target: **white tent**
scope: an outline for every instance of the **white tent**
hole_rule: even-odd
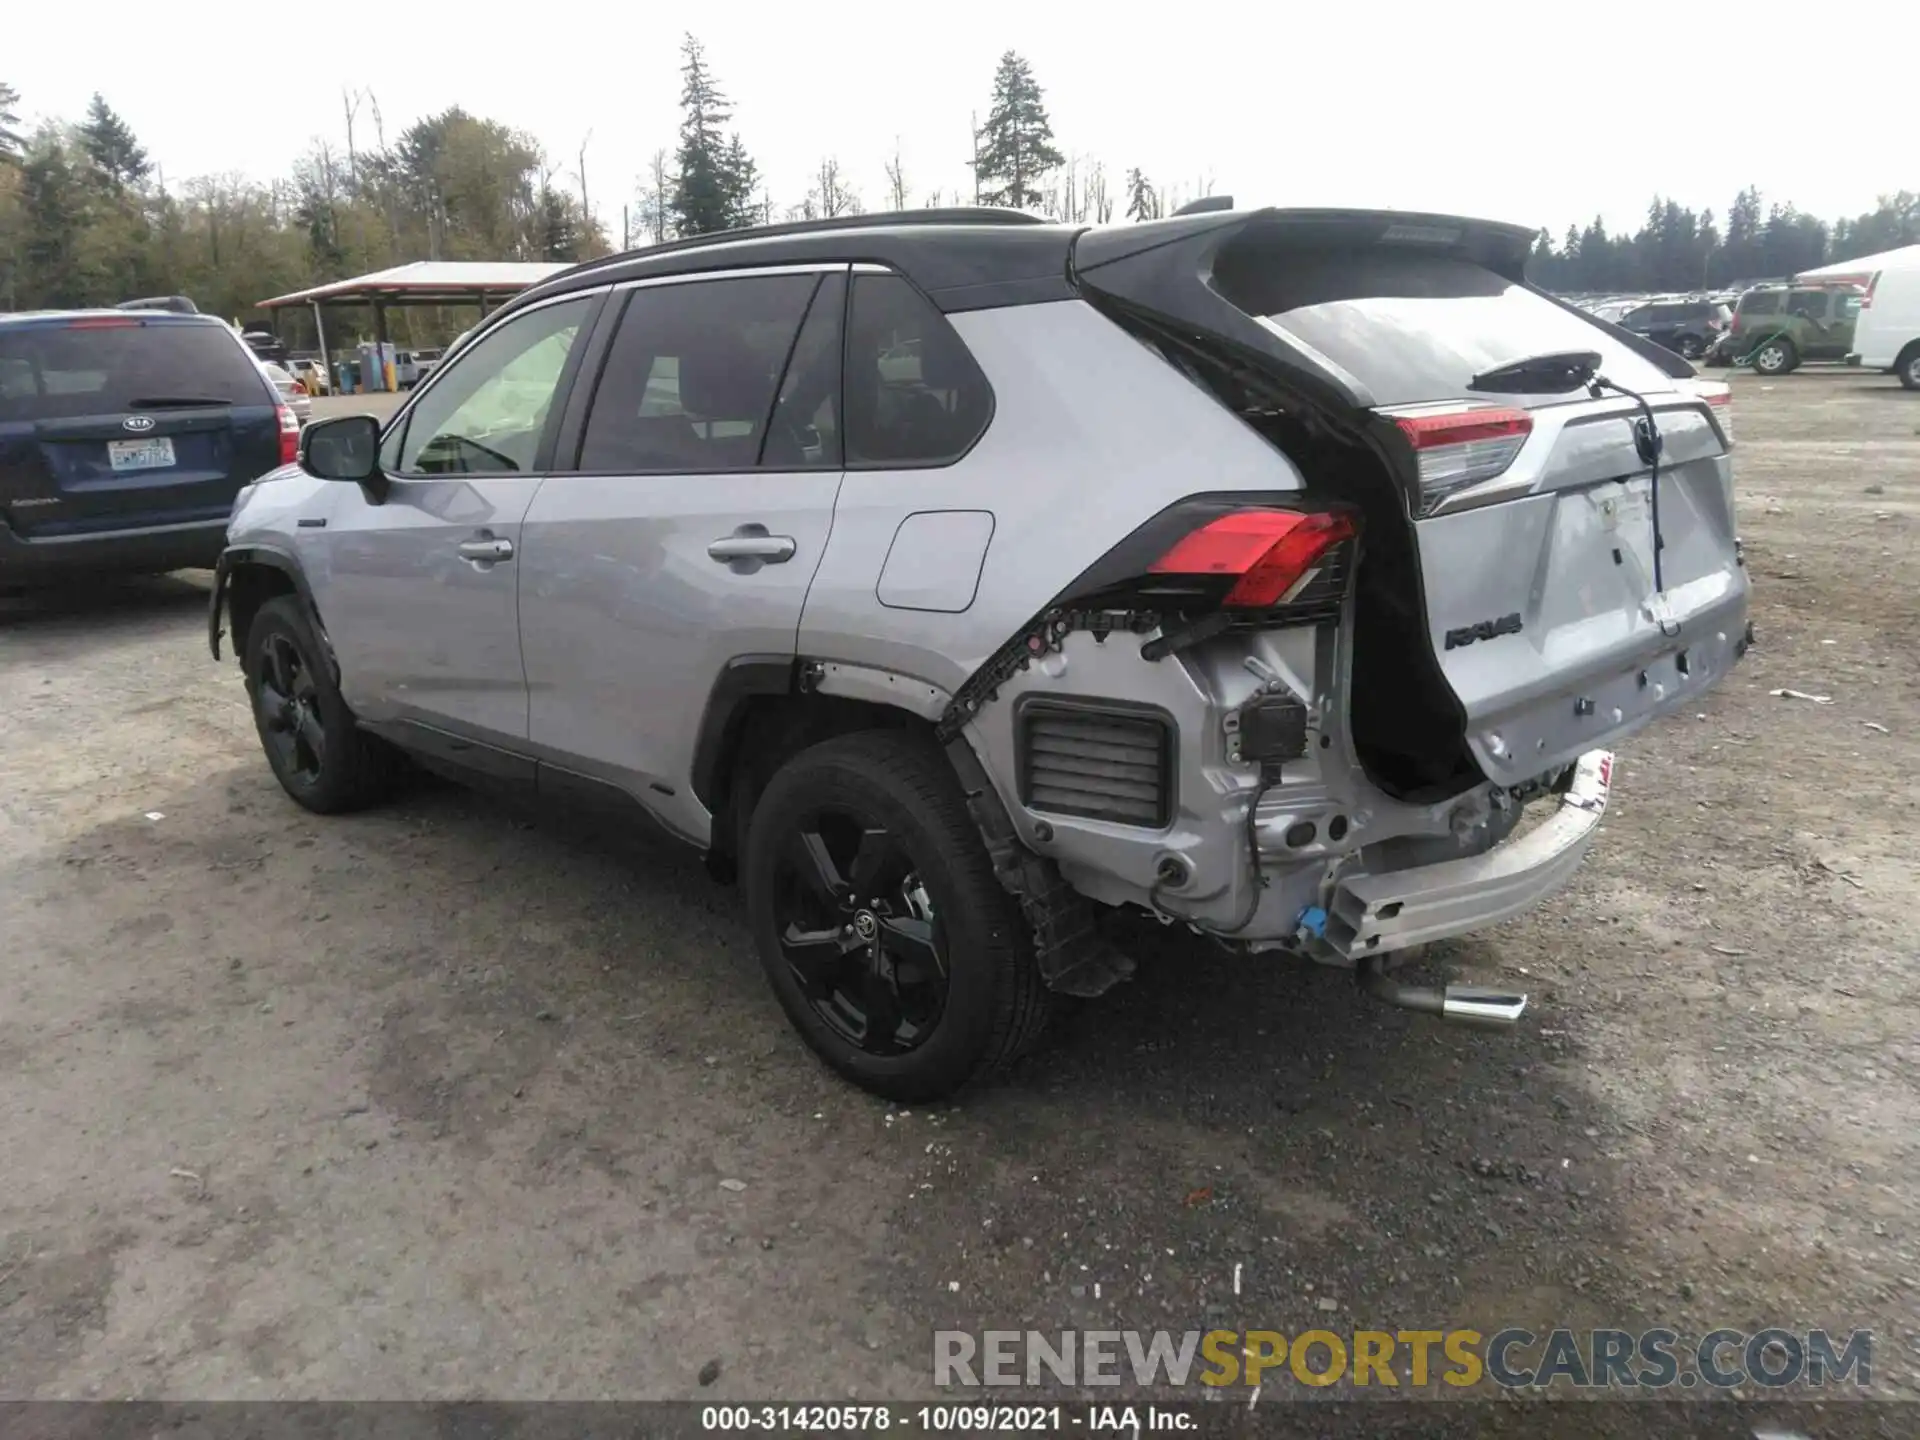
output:
[[[1799,272],[1796,279],[1857,279],[1863,284],[1879,271],[1893,269],[1920,268],[1920,243]]]

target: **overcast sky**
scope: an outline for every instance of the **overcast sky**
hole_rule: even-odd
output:
[[[1060,149],[1104,160],[1116,192],[1128,166],[1192,195],[1204,179],[1243,204],[1363,204],[1463,212],[1564,229],[1600,213],[1612,228],[1637,226],[1652,192],[1721,214],[1743,184],[1829,219],[1870,209],[1878,192],[1920,188],[1920,156],[1911,143],[1914,23],[1905,0],[1848,4],[1846,28],[1773,35],[1760,10],[1731,0],[1517,5],[1499,22],[1485,6],[1366,3],[1149,6],[967,0],[962,3],[723,4],[715,8],[501,3],[262,6],[257,0],[191,0],[162,28],[150,0],[13,1],[0,74],[22,92],[24,116],[79,118],[95,88],[127,119],[172,182],[212,171],[281,176],[315,140],[344,141],[343,88],[375,94],[390,140],[413,120],[455,104],[530,132],[569,174],[584,137],[589,201],[615,239],[649,153],[675,142],[680,32],[694,27],[735,109],[735,125],[767,177],[777,208],[799,200],[821,155],[837,155],[867,208],[883,208],[883,161],[898,139],[917,204],[930,189],[969,198],[969,115],[986,109],[997,56],[1017,48],[1043,85]],[[138,36],[138,63],[104,63],[98,39]],[[371,108],[362,106],[358,141],[372,140]]]

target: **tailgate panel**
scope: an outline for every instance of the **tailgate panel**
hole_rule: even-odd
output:
[[[1566,763],[1588,749],[1611,745],[1656,717],[1684,706],[1737,660],[1746,623],[1747,581],[1737,557],[1730,506],[1730,461],[1721,449],[1704,417],[1682,410],[1659,414],[1670,456],[1692,456],[1660,471],[1659,499],[1664,595],[1654,591],[1652,485],[1624,420],[1608,416],[1603,427],[1581,422],[1533,439],[1544,448],[1534,494],[1420,521],[1417,528],[1435,654],[1467,717],[1467,741],[1489,779],[1514,784]]]

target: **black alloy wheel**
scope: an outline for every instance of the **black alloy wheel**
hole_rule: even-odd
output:
[[[319,691],[311,672],[289,635],[275,634],[268,636],[260,654],[260,671],[255,682],[255,700],[259,729],[277,773],[304,787],[317,786],[322,779],[328,748],[325,722],[320,713]]]
[[[362,808],[385,797],[401,768],[397,753],[360,729],[339,688],[314,625],[301,602],[293,596],[276,596],[262,605],[250,625],[244,644],[244,672],[256,729],[271,769],[289,797],[316,813],[336,813]]]
[[[825,805],[804,816],[776,857],[774,913],[780,951],[813,1012],[837,1035],[870,1056],[898,1056],[917,1048],[932,1033],[946,1007],[949,979],[943,928],[904,844],[878,818],[855,804]]]

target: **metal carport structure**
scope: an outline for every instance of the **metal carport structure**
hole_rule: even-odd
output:
[[[291,307],[312,308],[322,360],[329,356],[323,310],[351,306],[369,307],[373,310],[375,339],[384,346],[389,340],[386,314],[390,307],[476,305],[481,315],[533,285],[571,267],[561,262],[418,261],[260,301],[257,306],[273,319],[276,333],[279,312]]]

